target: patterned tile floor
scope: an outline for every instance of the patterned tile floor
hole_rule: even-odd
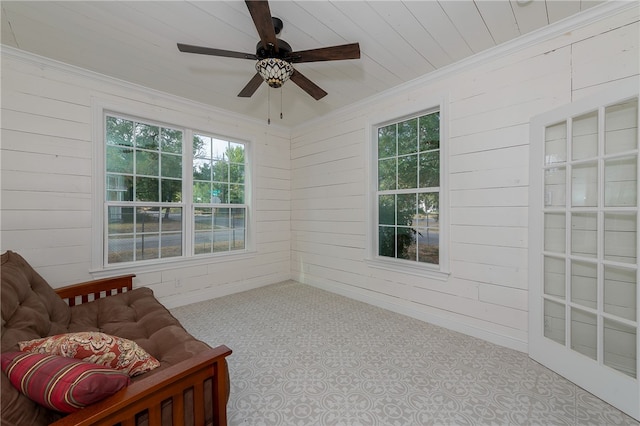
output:
[[[253,290],[174,309],[173,313],[192,334],[213,346],[225,344],[234,351],[229,360],[232,389],[228,409],[229,425],[381,425],[388,426],[427,425],[627,425],[639,424],[621,412],[530,359],[525,354],[292,281],[288,281]]]

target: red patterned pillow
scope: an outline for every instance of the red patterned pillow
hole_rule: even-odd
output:
[[[126,386],[130,383],[130,377],[125,373],[91,363],[58,356],[18,352],[8,352],[1,355],[1,367],[8,377],[13,386],[32,400],[54,410],[66,413],[71,413],[113,394]]]
[[[159,361],[146,352],[134,341],[98,332],[78,332],[61,334],[34,340],[19,342],[19,347],[21,351],[44,354],[55,355],[83,360],[115,369],[124,371],[133,376],[152,370],[160,365]]]

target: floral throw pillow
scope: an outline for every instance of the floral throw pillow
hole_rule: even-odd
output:
[[[19,352],[6,352],[1,355],[1,367],[14,387],[34,401],[53,410],[65,413],[70,413],[101,400],[115,393],[130,384],[130,378],[126,373],[91,363],[59,356]]]
[[[63,334],[27,341],[19,342],[20,351],[60,356],[78,359],[125,372],[133,377],[156,368],[160,365],[159,361],[148,353],[133,341],[99,332],[80,332]]]

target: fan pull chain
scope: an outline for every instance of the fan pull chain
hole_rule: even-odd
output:
[[[281,97],[280,110],[280,118],[282,121],[283,117],[283,111],[282,113],[283,105],[283,90],[281,85],[280,92]]]
[[[270,115],[270,88],[267,88],[268,96],[268,124],[269,126],[271,122]]]

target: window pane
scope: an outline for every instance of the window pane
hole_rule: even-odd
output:
[[[565,345],[566,338],[565,335],[565,321],[566,315],[565,310],[565,306],[562,304],[548,300],[544,300],[544,336],[561,344],[561,345]]]
[[[109,175],[107,177],[107,201],[133,201],[133,176],[115,175]]]
[[[229,176],[229,164],[224,161],[213,161],[212,166],[212,180],[219,182],[228,182]]]
[[[544,213],[544,250],[559,253],[564,253],[566,248],[565,229],[566,231],[565,217],[566,219],[565,213]]]
[[[565,297],[565,260],[551,257],[544,256],[544,294],[554,296],[564,299]]]
[[[215,159],[224,160],[228,160],[227,152],[230,144],[226,141],[215,139],[212,138],[212,156],[211,158]]]
[[[396,190],[396,158],[389,158],[391,159],[379,160],[378,163],[378,190],[382,191],[387,190]]]
[[[114,145],[133,146],[133,122],[129,120],[108,116],[106,118],[106,143],[110,145]]]
[[[401,259],[412,260],[417,260],[416,252],[415,247],[415,231],[413,228],[403,227],[398,227],[396,231],[397,232],[396,245],[396,250],[397,258]]]
[[[195,236],[194,254],[205,254],[212,253],[213,249],[213,236],[212,232],[208,231],[204,232],[200,231],[196,231]]]
[[[159,225],[160,223],[160,215],[158,207],[144,207],[136,209],[136,232],[140,233],[151,232],[158,232],[160,229]]]
[[[194,135],[192,147],[193,147],[193,158],[202,158],[211,159],[212,155],[211,151],[212,147],[211,138],[206,136],[198,135]]]
[[[418,261],[421,262],[435,264],[439,264],[439,228],[435,227],[428,228],[417,228],[416,231],[417,253]]]
[[[439,187],[440,167],[439,168],[440,154],[439,150],[420,154],[420,165],[419,172],[420,188]]]
[[[163,152],[173,153],[182,155],[182,131],[164,128],[162,128],[161,148]]]
[[[418,156],[416,155],[408,155],[410,156],[398,157],[398,189],[410,189],[418,187],[417,183],[418,177],[418,162],[417,164]]]
[[[589,162],[591,163],[582,164],[574,166],[572,170],[572,206],[585,207],[593,207],[597,206],[598,194],[598,177],[597,162]]]
[[[577,160],[596,157],[598,154],[598,115],[597,110],[593,112],[573,119],[572,136],[572,159]]]
[[[382,159],[383,158],[391,157],[396,155],[396,123],[388,126],[384,127],[378,129],[378,158]]]
[[[178,180],[162,179],[161,183],[162,199],[163,202],[182,202],[182,181]]]
[[[545,128],[545,143],[544,148],[545,152],[544,157],[545,165],[564,162],[566,161],[566,154],[567,146],[566,148],[567,126],[565,121],[552,126]]]
[[[636,366],[637,352],[636,340],[637,334],[637,328],[605,318],[604,321],[604,331],[603,335],[604,345],[604,364],[621,372],[633,378],[637,378],[637,364]]]
[[[605,117],[605,153],[609,154],[633,150],[637,148],[638,144],[638,135],[637,131],[638,123],[638,99],[633,100],[622,104],[610,106],[606,108]]]
[[[134,260],[134,244],[135,240],[133,235],[116,235],[114,236],[109,236],[108,241],[108,262],[109,264],[125,262],[130,262]]]
[[[396,209],[395,202],[395,195],[380,195],[378,199],[378,220],[379,224],[390,225],[395,225],[395,213]]]
[[[566,184],[565,180],[566,176],[566,169],[563,167],[546,169],[544,173],[545,185],[545,191],[544,198],[545,206],[565,206],[566,188]]]
[[[152,234],[141,234],[137,239],[138,241],[136,245],[136,260],[143,260],[158,259],[160,254],[159,246],[160,240],[160,235],[156,233]]]
[[[395,227],[379,226],[379,243],[378,252],[379,256],[390,257],[395,257]]]
[[[597,359],[597,320],[596,315],[588,312],[572,308],[571,311],[571,349],[581,353],[593,359]]]
[[[195,209],[194,220],[195,224],[195,228],[197,231],[208,230],[213,230],[213,208],[207,208],[197,207]]]
[[[153,152],[143,151],[138,150],[136,153],[136,175],[159,176],[159,155]]]
[[[230,185],[229,188],[229,203],[236,204],[244,204],[244,185]]]
[[[160,201],[159,198],[159,179],[155,178],[151,178],[138,177],[136,180],[136,201],[149,201],[156,202]]]
[[[235,163],[244,164],[245,160],[244,145],[236,143],[230,142],[229,147],[227,151],[227,158],[230,163]]]
[[[609,160],[605,161],[604,184],[605,206],[610,207],[635,207],[637,204],[637,156]]]
[[[159,146],[158,140],[159,136],[159,127],[145,124],[141,123],[135,123],[135,144],[137,148],[147,149],[152,150],[158,150]]]
[[[211,189],[211,184],[208,182],[194,182],[193,187],[193,203],[211,203],[212,196]]]
[[[425,151],[439,148],[440,126],[439,117],[439,113],[433,113],[419,118],[419,151]]]
[[[633,321],[637,321],[637,308],[636,304],[638,288],[637,278],[637,274],[636,270],[604,265],[604,311],[610,314]]]
[[[636,214],[614,213],[605,213],[604,218],[604,258],[607,260],[635,264],[637,260],[637,218]]]
[[[230,169],[230,182],[233,183],[244,183],[245,179],[245,168],[244,164],[237,164],[233,163],[229,165]]]
[[[193,178],[196,180],[211,181],[211,164],[210,160],[200,159],[193,159]]]
[[[397,129],[398,133],[398,155],[412,154],[417,152],[418,148],[418,118],[413,119],[398,123]]]
[[[597,253],[597,215],[594,213],[573,213],[571,217],[572,222],[571,227],[572,232],[571,239],[571,252],[575,255],[590,257],[596,257]]]
[[[161,159],[162,176],[165,177],[182,178],[182,158],[181,156],[166,154],[162,154]]]
[[[106,151],[106,168],[107,172],[134,174],[133,165],[133,149],[124,147],[114,146],[107,146]]]
[[[231,221],[232,231],[231,250],[245,250],[245,241],[246,219],[246,212],[244,208],[235,208],[231,210]]]
[[[397,197],[396,222],[397,225],[408,226],[412,226],[414,218],[416,214],[417,210],[417,194],[398,194]]]
[[[108,234],[112,235],[117,234],[129,234],[133,233],[134,227],[133,207],[124,207],[116,206],[108,208]]]
[[[170,232],[181,232],[182,228],[182,208],[170,208],[166,207],[162,209],[161,218],[161,225],[163,233]]]
[[[214,183],[212,184],[211,199],[211,203],[219,204],[220,203],[229,203],[229,184],[222,184]]]
[[[162,232],[161,238],[160,257],[163,258],[177,257],[182,256],[182,232],[172,232],[168,233]]]
[[[597,266],[595,263],[591,263],[576,261],[571,262],[571,298],[572,302],[595,309],[597,306]]]

